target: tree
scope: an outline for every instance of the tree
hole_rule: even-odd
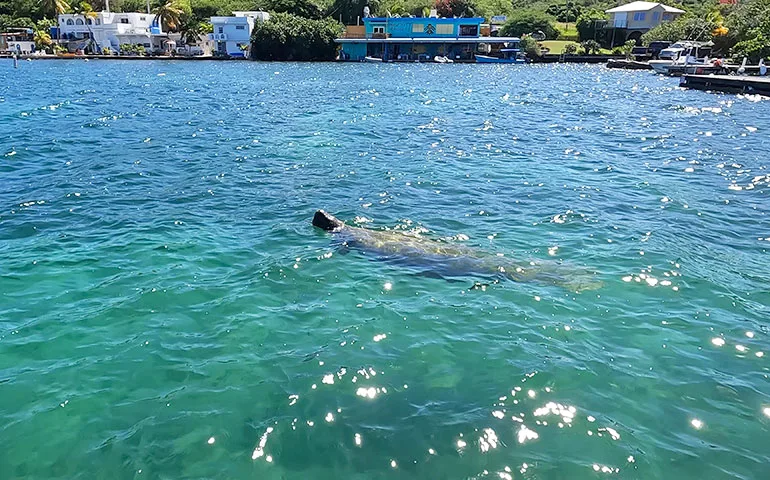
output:
[[[590,39],[581,43],[581,47],[583,48],[583,53],[586,55],[596,54],[600,52],[601,46],[597,41]]]
[[[97,14],[89,3],[85,2],[81,2],[77,9],[78,14],[82,15],[88,18],[96,18]]]
[[[403,17],[409,16],[410,13],[405,4],[402,0],[385,0],[381,5],[381,9],[393,16],[397,15]]]
[[[570,43],[566,44],[562,52],[566,55],[573,55],[577,53],[577,45],[573,43]]]
[[[566,22],[575,21],[582,12],[582,7],[568,0],[566,3],[558,3],[549,5],[546,9],[544,13],[554,16],[558,22]]]
[[[119,5],[118,10],[125,12],[146,12],[146,0],[121,0],[118,5]]]
[[[326,12],[326,16],[336,20],[340,20],[345,24],[355,24],[358,18],[363,16],[364,7],[368,6],[371,15],[384,14],[380,0],[335,0]]]
[[[590,39],[596,39],[598,31],[597,27],[607,22],[606,13],[596,10],[589,10],[583,12],[577,19],[576,24],[576,28],[578,32],[578,40],[583,41]]]
[[[320,19],[324,17],[324,13],[320,7],[317,4],[310,0],[268,0],[267,10],[269,10],[280,13],[288,13],[302,17],[312,19]]]
[[[318,20],[309,19],[286,13],[275,13],[269,20],[257,23],[254,28],[251,39],[251,57],[256,60],[303,61],[312,61],[333,60],[337,54],[337,46],[334,41],[342,32],[342,25],[329,18]]]
[[[479,0],[476,11],[476,16],[484,17],[488,19],[494,16],[499,15],[510,16],[514,11],[511,2],[506,0]]]
[[[55,17],[61,14],[65,13],[70,10],[70,4],[65,0],[40,0],[39,6],[42,12],[46,15],[50,14],[51,16]]]
[[[196,45],[204,34],[204,28],[203,24],[190,17],[189,16],[179,29],[182,39],[186,45]]]
[[[519,37],[541,31],[544,33],[547,39],[553,39],[558,36],[558,32],[553,24],[551,17],[541,12],[530,10],[528,11],[520,11],[513,14],[503,26],[500,33],[503,36],[517,36]]]
[[[644,45],[648,45],[653,41],[668,41],[675,42],[680,40],[707,41],[712,39],[712,33],[717,27],[715,23],[703,18],[699,18],[694,16],[685,16],[670,22],[663,23],[649,31],[642,36],[642,41]]]
[[[155,19],[158,23],[161,29],[166,28],[170,31],[174,31],[179,27],[181,18],[183,11],[174,0],[170,0],[166,3],[159,6],[152,12],[155,14]]]
[[[474,17],[478,8],[474,0],[436,0],[434,7],[436,9],[439,16],[448,18],[459,17]]]
[[[624,55],[627,60],[631,60],[632,58],[632,51],[635,46],[636,46],[636,42],[633,40],[627,40],[623,45],[619,47],[619,50],[622,55]]]
[[[53,27],[57,26],[57,22],[53,20],[46,18],[42,18],[44,19],[38,20],[35,24],[35,28],[39,30],[49,31],[51,27]]]
[[[31,18],[27,17],[19,17],[11,19],[7,25],[7,27],[30,28],[35,29],[35,22]]]
[[[51,46],[53,42],[49,33],[44,30],[35,30],[34,35],[34,39],[35,45],[38,50],[44,50]]]
[[[733,47],[732,52],[733,56],[737,59],[747,58],[752,63],[757,63],[761,59],[765,59],[770,58],[770,37],[760,32],[757,36],[751,39],[739,42]]]
[[[542,55],[542,51],[540,45],[536,40],[529,36],[522,36],[519,46],[527,55],[530,58],[538,57]]]

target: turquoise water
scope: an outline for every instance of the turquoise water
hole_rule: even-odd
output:
[[[770,101],[679,90],[675,79],[587,66],[382,65],[22,61],[17,71],[5,61],[0,95],[0,477],[61,479],[186,478],[329,479],[352,478],[681,479],[766,478],[770,461],[769,200]],[[397,228],[519,259],[561,260],[569,267],[597,270],[604,287],[578,294],[547,283],[432,278],[406,266],[336,249],[330,236],[309,224],[318,207],[365,228]]]

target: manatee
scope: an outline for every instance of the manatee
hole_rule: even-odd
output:
[[[595,274],[584,269],[559,262],[545,260],[517,261],[508,257],[487,252],[480,249],[392,230],[374,230],[350,226],[323,210],[318,210],[313,217],[312,225],[333,234],[343,250],[354,249],[379,259],[411,267],[427,275],[450,279],[454,278],[471,277],[499,280],[506,279],[518,282],[534,282],[557,285],[572,291],[594,290],[603,286]]]

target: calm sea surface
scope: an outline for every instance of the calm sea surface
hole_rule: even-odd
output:
[[[678,81],[644,72],[609,71],[599,66],[511,66],[30,61],[1,61],[0,104],[0,477],[4,479],[246,479],[484,479],[675,479],[769,478],[770,453],[770,101],[677,89]],[[551,259],[600,272],[602,289],[577,293],[549,284],[430,278],[404,266],[337,250],[328,234],[310,226],[319,207],[369,229],[397,228],[519,259]]]

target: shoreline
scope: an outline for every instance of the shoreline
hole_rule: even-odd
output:
[[[16,58],[20,60],[101,60],[155,61],[252,61],[248,58],[236,57],[190,56],[129,56],[107,55],[82,55],[70,54],[68,55],[21,55]],[[536,64],[543,63],[580,63],[591,64],[604,63],[611,59],[624,58],[612,55],[566,55],[547,54],[532,60],[528,63]],[[308,62],[309,63],[367,63],[365,62],[328,60],[330,61]],[[0,58],[10,59],[14,57],[10,54],[0,54]],[[477,64],[477,62],[469,61],[456,62],[458,64]],[[384,62],[385,63],[416,63],[403,61]],[[421,63],[437,63],[435,62],[417,62]]]
[[[138,61],[145,60],[159,60],[182,61],[247,61],[250,59],[234,57],[192,56],[188,57],[184,56],[129,56],[107,55],[79,55],[72,54],[68,55],[21,55],[17,57],[20,60],[85,60],[134,60]],[[0,58],[12,59],[14,57],[9,54],[0,54]]]

